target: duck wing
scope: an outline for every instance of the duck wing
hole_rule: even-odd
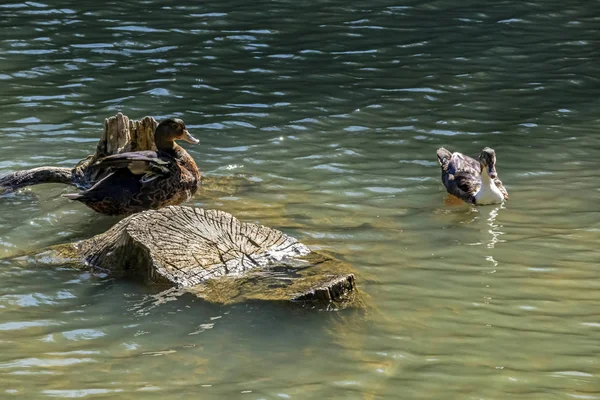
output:
[[[144,198],[136,198],[142,189],[143,185],[139,176],[130,173],[127,168],[120,168],[111,171],[90,188],[79,193],[63,194],[62,196],[72,200],[80,201],[96,211],[108,215],[118,215],[137,211],[141,211],[150,207],[149,202]]]
[[[105,157],[99,160],[94,164],[94,168],[101,169],[105,169],[110,168],[114,170],[127,168],[133,175],[156,174],[166,175],[170,173],[170,167],[175,160],[171,157],[167,155],[153,151],[140,151],[138,152],[131,152],[112,155]]]
[[[470,157],[457,152],[453,153],[443,148],[437,150],[438,160],[442,168],[442,181],[444,185],[449,193],[470,203],[475,203],[475,194],[479,189],[481,183],[480,170],[480,163],[476,160]]]
[[[448,174],[442,177],[442,180],[446,188],[449,193],[470,203],[475,204],[475,195],[478,191],[481,184],[479,179],[478,179],[472,174],[462,171],[453,175]]]
[[[476,160],[471,157],[465,155],[461,153],[456,152],[452,154],[452,155],[448,163],[448,172],[455,175],[460,173],[465,174],[472,174],[480,178],[480,163]]]

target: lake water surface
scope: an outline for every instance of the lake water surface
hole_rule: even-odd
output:
[[[370,306],[367,311],[318,312],[271,304],[212,305],[190,297],[164,298],[138,284],[83,272],[10,261],[10,255],[100,234],[117,221],[59,196],[74,190],[60,185],[43,185],[0,197],[0,287],[0,398],[261,399],[600,399],[600,214],[599,210],[600,4],[596,1],[380,1],[129,1],[47,1],[18,3],[7,0],[0,3],[0,173],[46,165],[70,166],[93,151],[106,118],[120,111],[132,118],[180,116],[202,143],[198,147],[184,144],[207,176],[249,175],[254,183],[241,191],[198,197],[188,204],[229,211],[241,219],[279,228],[317,250],[327,251],[351,263]],[[486,145],[497,150],[497,169],[511,196],[503,206],[475,207],[447,204],[434,150],[440,145],[475,156]]]

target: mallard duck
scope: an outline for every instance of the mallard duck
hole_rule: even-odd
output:
[[[64,194],[66,198],[79,201],[98,212],[110,215],[129,214],[149,209],[156,209],[170,205],[176,205],[191,198],[197,190],[200,183],[200,173],[194,160],[183,148],[176,144],[174,140],[182,140],[196,145],[200,141],[192,136],[181,119],[167,119],[160,122],[155,131],[154,138],[157,150],[132,152],[111,155],[100,159],[93,165],[95,169],[109,173],[90,188],[77,194]]]
[[[496,204],[508,199],[508,194],[502,183],[498,177],[496,169],[496,158],[495,151],[489,147],[485,147],[481,152],[478,161],[472,158],[457,152],[452,153],[444,148],[437,149],[437,157],[442,169],[442,181],[448,192],[449,193],[469,203],[479,205]]]

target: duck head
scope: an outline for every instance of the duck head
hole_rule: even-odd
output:
[[[169,118],[160,122],[155,131],[155,142],[158,149],[172,149],[174,146],[174,141],[179,140],[183,140],[192,144],[198,144],[199,140],[195,138],[190,134],[182,120],[177,118]]]
[[[479,158],[481,169],[481,173],[487,172],[487,174],[491,179],[495,179],[497,176],[497,174],[495,166],[496,162],[496,157],[495,152],[492,148],[486,147],[481,151]]]

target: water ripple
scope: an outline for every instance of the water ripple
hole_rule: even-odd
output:
[[[396,397],[400,389],[410,398],[500,398],[597,397],[595,362],[598,332],[597,247],[599,232],[597,169],[599,71],[595,4],[587,2],[411,2],[401,5],[326,0],[318,5],[284,0],[253,5],[233,0],[209,3],[109,2],[105,3],[54,1],[0,3],[1,110],[3,115],[0,173],[46,165],[70,166],[93,151],[105,117],[120,111],[133,118],[179,116],[202,138],[201,146],[185,145],[207,176],[241,172],[250,176],[251,187],[193,199],[189,204],[232,212],[239,217],[286,230],[320,251],[333,252],[356,267],[359,285],[378,311],[359,317],[351,313],[309,313],[268,305],[214,306],[186,296],[158,296],[150,288],[83,271],[37,264],[28,256],[0,261],[0,338],[4,393],[31,397],[106,397],[143,391],[165,397],[231,398],[243,394],[263,398]],[[0,197],[0,255],[7,256],[103,232],[115,222],[59,196],[69,190],[59,185],[44,185]],[[447,203],[434,150],[441,146],[475,156],[485,145],[497,149],[497,168],[512,197],[503,207],[472,207]]]

